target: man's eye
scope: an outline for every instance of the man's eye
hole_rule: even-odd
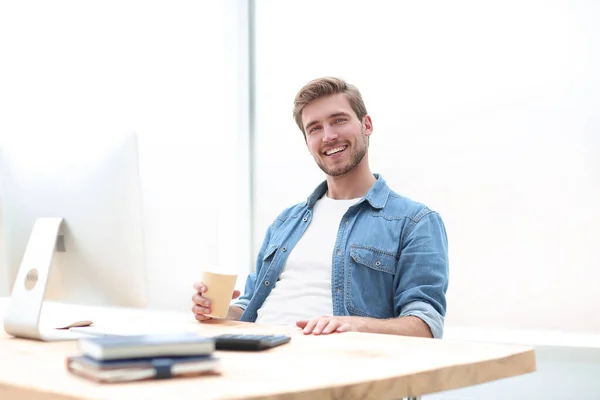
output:
[[[345,119],[343,118],[338,118],[340,119],[336,119],[336,123],[341,123],[345,121]]]

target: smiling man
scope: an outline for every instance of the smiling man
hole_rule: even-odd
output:
[[[256,271],[248,277],[244,293],[230,308],[228,318],[268,324],[295,324],[307,334],[323,334],[357,331],[441,338],[443,333],[448,277],[447,235],[441,216],[424,205],[391,191],[381,175],[371,173],[368,157],[369,138],[373,132],[373,124],[358,89],[338,78],[321,78],[310,82],[301,89],[294,101],[294,118],[303,135],[307,148],[326,178],[305,201],[283,211],[269,227],[258,255]],[[209,318],[210,302],[201,295],[207,288],[200,282],[195,284],[193,313],[200,322]],[[237,298],[240,294],[237,290],[232,297]]]

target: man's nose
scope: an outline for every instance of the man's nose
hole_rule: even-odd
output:
[[[330,126],[326,126],[324,127],[323,140],[325,142],[327,142],[336,140],[338,136],[335,130]]]

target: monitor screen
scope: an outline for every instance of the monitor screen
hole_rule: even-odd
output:
[[[146,280],[143,239],[142,212],[139,176],[137,136],[133,133],[121,134],[91,135],[81,132],[76,135],[5,138],[0,145],[0,190],[5,247],[4,253],[12,295],[16,291],[31,290],[31,281],[38,279],[34,270],[18,272],[27,250],[32,257],[43,253],[34,244],[32,232],[36,222],[49,218],[61,218],[60,230],[55,237],[40,239],[45,243],[52,239],[54,248],[44,299],[86,305],[141,307],[146,306]]]

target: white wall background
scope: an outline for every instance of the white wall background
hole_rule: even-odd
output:
[[[141,166],[152,306],[173,308],[189,307],[190,282],[196,279],[201,265],[217,262],[238,266],[243,274],[261,242],[267,226],[281,209],[304,198],[323,177],[306,150],[291,116],[293,95],[308,80],[321,75],[339,75],[360,86],[376,128],[371,144],[372,166],[399,192],[429,204],[444,216],[450,237],[451,270],[447,324],[594,331],[600,329],[600,319],[594,308],[600,301],[593,286],[598,277],[600,218],[600,78],[600,31],[594,22],[600,17],[598,2],[504,2],[493,5],[468,2],[414,4],[382,1],[328,1],[282,2],[262,0],[256,2],[256,101],[254,247],[249,249],[247,148],[247,39],[244,33],[247,2],[229,1],[221,3],[116,1],[98,3],[23,1],[2,3],[0,13],[0,135],[37,131],[44,136],[64,127],[86,124],[133,127],[140,135]],[[10,271],[0,264],[0,294],[8,293]]]
[[[293,96],[308,80],[325,75],[340,76],[360,87],[375,127],[370,146],[372,169],[382,174],[396,191],[423,202],[440,212],[446,223],[449,236],[451,268],[447,324],[585,331],[600,331],[600,293],[595,289],[600,278],[600,64],[600,3],[592,1],[422,2],[365,1],[289,1],[259,0],[256,9],[256,139],[255,234],[257,248],[268,225],[283,208],[304,199],[323,177],[308,152],[292,117]]]
[[[247,183],[243,143],[237,137],[246,135],[241,127],[246,111],[242,106],[246,55],[238,48],[245,45],[239,33],[243,10],[231,1],[219,2],[171,1],[167,2],[125,1],[82,2],[78,1],[32,1],[2,2],[0,15],[0,134],[7,135],[36,132],[40,135],[49,135],[58,130],[89,126],[111,129],[134,128],[140,137],[140,161],[151,307],[189,310],[191,306],[192,284],[203,266],[219,262],[238,266],[244,274],[248,268],[249,248],[248,244]],[[6,295],[15,272],[0,264],[0,295]]]

